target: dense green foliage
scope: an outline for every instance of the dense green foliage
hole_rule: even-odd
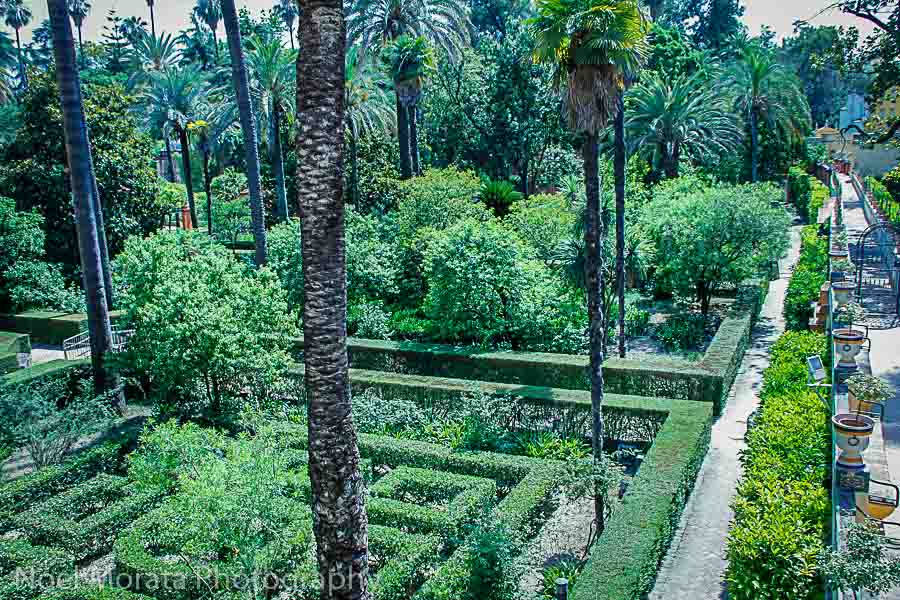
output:
[[[883,182],[879,181],[873,177],[867,177],[865,182],[868,190],[872,192],[875,204],[875,209],[880,211],[888,221],[896,225],[900,223],[900,202],[897,201],[895,196],[891,193]],[[889,184],[893,179],[888,179]]]
[[[734,502],[735,518],[729,535],[728,548],[729,567],[726,575],[730,595],[737,600],[781,599],[802,600],[820,597],[821,584],[816,567],[818,554],[825,545],[830,513],[830,498],[825,482],[830,474],[830,433],[828,411],[817,395],[806,388],[807,376],[806,357],[813,355],[827,356],[828,340],[821,334],[788,332],[773,345],[770,366],[765,370],[761,395],[762,407],[747,436],[748,450],[743,454],[744,476]]]
[[[784,304],[784,313],[787,329],[797,331],[806,331],[813,314],[811,304],[819,299],[821,286],[827,281],[828,257],[827,239],[818,235],[818,226],[811,225],[804,228],[801,233],[801,245],[799,258],[789,281]]]

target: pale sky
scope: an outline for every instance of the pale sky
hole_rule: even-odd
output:
[[[799,19],[810,19],[834,0],[744,0],[746,10],[744,19],[752,34],[757,34],[763,24],[769,25],[781,37],[792,34],[792,23]],[[145,0],[92,0],[92,10],[84,25],[84,39],[96,39],[102,30],[108,10],[115,7],[122,17],[137,15],[149,21],[149,13]],[[189,15],[195,0],[156,0],[155,9],[157,30],[172,32],[185,28],[190,24]],[[867,23],[836,11],[817,16],[813,23],[827,25],[856,25],[867,34],[871,29]],[[33,15],[32,28],[48,16],[46,0],[30,0]],[[273,6],[276,0],[235,0],[238,7],[246,6],[255,11]],[[30,30],[24,32],[24,41],[30,40]]]

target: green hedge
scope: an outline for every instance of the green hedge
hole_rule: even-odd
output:
[[[708,447],[712,417],[711,405],[673,400],[669,405],[669,415],[646,456],[621,505],[614,513],[605,531],[595,543],[589,559],[574,588],[574,596],[579,600],[640,600],[652,589],[661,562],[668,548]]]
[[[892,195],[884,184],[873,177],[867,177],[865,183],[868,190],[872,192],[874,199],[876,205],[891,223],[900,225],[900,203]]]
[[[69,552],[79,561],[107,553],[111,548],[118,533],[158,503],[163,495],[157,491],[134,493],[127,478],[115,475],[101,474],[31,508],[15,518],[16,528],[24,532],[28,539],[35,544],[61,548]]]
[[[62,587],[49,590],[45,590],[42,594],[42,600],[150,600],[150,597],[130,592],[125,589],[103,585],[77,584],[68,584]]]
[[[806,221],[810,218],[809,208],[809,201],[811,190],[811,182],[813,178],[807,174],[804,168],[800,166],[794,166],[789,169],[788,176],[789,199],[791,204],[795,209],[798,215]]]
[[[737,600],[810,600],[821,597],[823,587],[816,568],[817,555],[826,546],[830,516],[830,493],[826,485],[830,472],[830,440],[829,412],[816,394],[808,390],[805,359],[817,353],[827,359],[827,338],[823,335],[806,332],[786,332],[773,346],[770,366],[766,369],[761,394],[761,407],[753,427],[747,434],[747,449],[742,456],[744,474],[733,505],[735,516],[729,535],[727,552],[729,563],[726,574],[730,598]]]
[[[83,359],[70,361],[62,359],[57,359],[34,365],[25,369],[21,369],[7,374],[0,377],[0,385],[29,385],[49,377],[54,377],[64,373],[71,377],[85,378],[91,363],[88,359]]]
[[[822,286],[827,280],[828,258],[828,240],[818,235],[818,227],[813,225],[802,228],[800,256],[789,281],[786,293],[783,312],[787,329],[795,331],[804,331],[808,329],[809,323],[813,316],[813,303],[818,300]]]
[[[10,530],[14,525],[16,516],[26,511],[34,504],[50,498],[74,485],[90,479],[101,473],[118,473],[123,471],[125,455],[132,449],[137,433],[131,431],[117,440],[108,441],[100,445],[80,452],[74,458],[63,464],[49,466],[0,486],[0,533]]]
[[[60,344],[66,339],[87,330],[87,315],[83,313],[71,313],[56,311],[30,311],[18,314],[0,314],[0,329],[13,332],[29,334],[33,341],[51,344]],[[123,311],[110,311],[111,320],[115,321],[123,315]]]
[[[44,589],[74,574],[74,562],[72,557],[62,550],[32,545],[24,540],[0,540],[0,598],[7,600],[31,600],[39,597],[44,598]]]
[[[31,354],[31,347],[30,338],[27,334],[13,333],[0,331],[0,375],[14,371],[19,368],[18,354]]]

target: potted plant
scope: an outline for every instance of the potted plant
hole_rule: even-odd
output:
[[[836,463],[839,468],[850,470],[861,470],[865,468],[865,463],[861,454],[869,447],[870,437],[874,429],[875,421],[870,417],[857,413],[843,413],[832,416],[836,442],[841,451]]]
[[[853,324],[862,321],[866,315],[865,310],[857,303],[849,302],[836,310],[834,316],[834,327],[832,334],[835,347],[835,353],[840,357],[838,368],[846,370],[853,370],[857,368],[856,357],[860,352],[866,336],[864,331],[854,329]]]
[[[870,593],[874,597],[894,589],[900,584],[900,559],[887,551],[885,537],[875,525],[870,523],[858,524],[853,522],[847,529],[845,548],[837,551],[830,549],[823,550],[818,559],[818,568],[824,579],[843,592],[851,593],[856,600],[861,600],[864,591]]]
[[[845,279],[847,274],[854,270],[853,263],[845,257],[834,259],[831,262],[831,278],[834,283]],[[846,303],[846,299],[842,304]]]
[[[849,404],[851,412],[870,412],[877,403],[883,405],[886,400],[893,396],[894,390],[884,379],[863,373],[857,373],[847,380],[849,396]]]

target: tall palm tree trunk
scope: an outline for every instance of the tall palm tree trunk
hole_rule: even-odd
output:
[[[625,333],[625,208],[627,155],[626,146],[624,92],[619,92],[617,100],[617,112],[614,124],[614,174],[615,196],[616,236],[616,285],[618,301],[618,353],[620,358],[625,358],[626,354]]]
[[[603,261],[601,242],[604,236],[600,207],[600,193],[598,135],[590,132],[586,137],[582,150],[583,156],[586,194],[585,229],[585,274],[590,336],[589,364],[591,387],[592,433],[592,449],[595,460],[599,460],[602,454],[603,430],[603,420],[601,410],[604,395],[602,366],[604,359],[604,350],[603,295],[604,283],[602,279]],[[595,516],[599,534],[604,528],[604,495],[595,489]]]
[[[93,206],[98,232],[98,241],[101,259],[102,274],[104,282],[104,287],[108,310],[112,310],[114,306],[113,293],[110,264],[107,242],[104,223],[102,204],[97,182],[96,174],[91,151],[89,146],[90,175],[92,187],[93,199]],[[87,127],[86,118],[82,112],[82,119],[85,125],[89,140],[90,138],[90,131]]]
[[[85,65],[85,59],[83,43],[82,34],[82,24],[80,21],[77,26],[78,34],[78,47],[80,62],[80,67],[83,69]]]
[[[208,235],[212,236],[213,230],[211,212],[212,201],[211,186],[211,177],[209,169],[209,163],[210,153],[208,148],[204,148],[202,152],[203,159],[204,188],[206,196],[206,205],[207,229]]]
[[[410,149],[412,169],[412,173],[415,175],[420,175],[421,173],[417,134],[417,105],[413,104],[408,107],[409,115],[410,145]]]
[[[151,31],[154,38],[156,37],[155,20],[154,8],[154,4],[153,0],[150,0],[148,3],[150,13],[150,17]]]
[[[272,132],[272,153],[271,160],[273,167],[276,184],[276,190],[278,202],[278,208],[280,216],[283,220],[287,221],[289,217],[289,213],[286,196],[286,187],[283,163],[283,154],[280,135],[281,115],[281,109],[277,102],[273,105]]]
[[[16,28],[15,30],[20,76],[24,89],[27,89],[28,85],[27,74],[23,57],[20,36],[20,28]]]
[[[364,501],[365,487],[360,472],[357,436],[351,412],[346,337],[346,275],[344,226],[343,159],[345,48],[346,31],[341,0],[306,0],[301,3],[298,40],[297,85],[297,183],[300,211],[303,216],[301,239],[306,300],[303,311],[305,374],[309,421],[309,473],[312,485],[314,524],[319,572],[323,587],[331,580],[350,581],[348,586],[322,590],[322,597],[334,600],[370,600],[366,574],[368,570],[368,524]]]
[[[192,182],[192,173],[190,157],[189,139],[186,127],[179,126],[178,131],[181,148],[182,165],[184,182],[186,188],[186,192],[192,224],[194,228],[198,224]]]
[[[101,393],[119,389],[118,377],[106,368],[106,358],[112,346],[112,332],[102,273],[101,252],[94,203],[94,189],[88,132],[83,118],[83,107],[79,77],[77,72],[73,37],[65,0],[47,0],[53,39],[53,47],[62,113],[70,182],[74,199],[79,251],[85,288],[89,332],[91,343],[91,357],[95,391]],[[115,401],[120,411],[124,409],[122,397],[120,393]]]
[[[267,247],[264,210],[262,203],[260,179],[260,164],[255,123],[252,112],[247,71],[242,46],[238,17],[234,0],[222,0],[222,14],[228,42],[232,68],[232,77],[236,92],[240,121],[244,140],[248,185],[250,200],[252,226],[255,242],[255,261],[258,267],[264,265],[267,260]]]
[[[359,176],[358,171],[358,133],[356,123],[351,121],[350,128],[350,150],[352,190],[351,195],[352,200],[355,206],[359,209],[359,189],[358,180]]]
[[[757,182],[758,178],[758,116],[755,109],[751,109],[750,114],[751,140],[751,182]]]
[[[399,94],[396,94],[396,105],[397,127],[400,156],[400,163],[401,179],[409,179],[412,175],[412,165],[410,149],[410,134],[407,108],[403,104],[400,99]]]

